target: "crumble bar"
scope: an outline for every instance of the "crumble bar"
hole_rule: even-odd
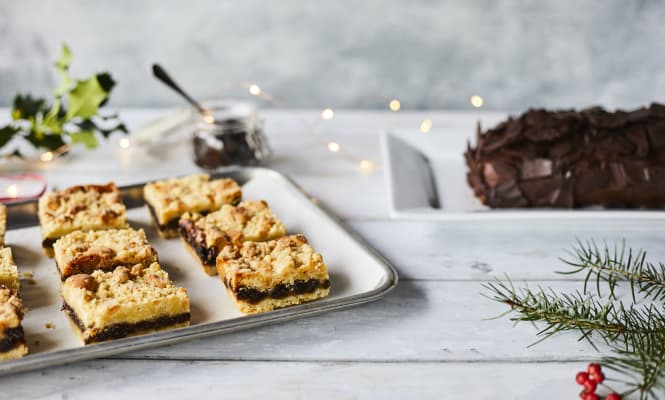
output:
[[[20,289],[20,284],[19,280],[18,269],[14,261],[11,248],[2,248],[0,251],[0,284],[10,289],[17,291]]]
[[[328,271],[321,255],[313,250],[303,235],[292,235],[265,242],[254,242],[246,241],[239,246],[231,244],[226,246],[219,254],[216,265],[220,278],[241,311],[245,313],[260,313],[325,297],[329,294],[330,286]]]
[[[208,275],[216,275],[217,271],[215,261],[222,248],[231,242],[237,241],[241,242],[245,240],[254,241],[264,241],[278,238],[286,235],[286,229],[283,224],[271,211],[265,201],[244,201],[237,206],[225,205],[218,211],[210,213],[205,216],[195,213],[185,213],[179,221],[180,235],[185,246],[195,257]]]
[[[239,185],[232,179],[224,179],[210,180],[209,174],[197,174],[188,176],[149,183],[144,186],[144,199],[160,235],[165,238],[173,238],[178,237],[178,220],[186,212],[195,212],[203,214],[218,210],[222,206],[226,204],[236,204],[240,201],[242,193]]]
[[[158,261],[157,251],[149,244],[144,230],[126,229],[115,229],[96,231],[76,231],[63,236],[53,245],[56,264],[63,280],[72,275],[83,273],[90,273],[96,270],[111,270],[120,265],[130,265],[139,264],[148,265]]]
[[[40,197],[38,205],[38,214],[42,231],[42,245],[46,254],[53,257],[53,245],[57,239],[68,233],[79,230],[96,230],[128,227],[125,207],[121,199],[120,193],[116,185],[112,183],[104,185],[85,185],[73,186],[63,190],[48,193]]]
[[[62,286],[63,310],[69,318],[75,331],[86,344],[190,325],[190,304],[186,289],[174,286],[168,275],[156,262],[146,268],[140,264],[116,267],[112,272],[97,270],[89,274],[77,274],[66,279]]]
[[[22,357],[28,353],[28,348],[25,341],[23,329],[21,324],[23,317],[23,309],[22,302],[16,291],[0,284],[0,360],[5,360],[14,359]]]

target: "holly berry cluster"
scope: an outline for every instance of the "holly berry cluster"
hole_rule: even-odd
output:
[[[605,375],[603,374],[601,365],[596,363],[590,363],[588,366],[587,371],[579,371],[576,376],[576,381],[579,385],[583,386],[583,390],[580,394],[580,399],[585,400],[600,400],[599,396],[596,392],[598,385],[603,383],[605,379]],[[622,400],[622,396],[615,392],[612,392],[605,397],[605,400]]]

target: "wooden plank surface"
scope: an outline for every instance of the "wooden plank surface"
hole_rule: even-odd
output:
[[[574,382],[574,373],[586,365],[582,363],[364,363],[256,362],[194,361],[98,360],[45,370],[41,373],[25,374],[2,380],[4,397],[10,399],[41,398],[76,399],[84,400],[97,399],[157,398],[161,400],[199,398],[268,399],[394,399],[407,398],[430,399],[572,399],[577,398],[578,387]]]
[[[397,289],[383,300],[368,305],[278,325],[126,354],[115,358],[81,363],[1,378],[2,398],[110,398],[146,395],[167,399],[193,396],[253,398],[268,395],[272,398],[389,398],[414,397],[549,399],[573,398],[577,393],[573,375],[589,360],[600,356],[571,333],[530,348],[536,328],[525,324],[515,328],[507,319],[487,320],[505,309],[480,295],[482,283],[507,274],[534,287],[538,285],[571,291],[580,288],[580,277],[555,274],[564,267],[558,259],[576,238],[615,241],[626,239],[629,245],[646,248],[654,260],[665,260],[665,232],[660,221],[448,221],[390,221],[379,147],[379,132],[387,128],[417,133],[422,119],[433,120],[433,135],[467,135],[480,118],[485,125],[498,121],[506,113],[403,112],[405,113],[337,111],[332,121],[320,121],[319,111],[266,111],[266,130],[277,155],[270,166],[287,174],[339,216],[398,268],[402,279]],[[4,164],[4,171],[29,170],[43,174],[52,186],[115,180],[119,185],[196,171],[186,136],[174,136],[151,148],[119,149],[116,138],[95,152],[78,152],[48,165]],[[162,110],[128,110],[122,114],[133,127],[160,114]],[[371,160],[377,168],[370,172],[361,172],[354,160],[361,158]],[[324,145],[332,139],[349,152],[331,154]]]

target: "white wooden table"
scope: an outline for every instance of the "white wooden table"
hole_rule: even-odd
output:
[[[481,283],[506,274],[530,284],[572,289],[580,287],[579,276],[564,276],[554,273],[563,266],[557,259],[578,237],[614,240],[626,237],[631,245],[645,247],[654,257],[665,260],[665,230],[655,230],[658,221],[597,221],[591,224],[550,221],[441,222],[389,220],[387,194],[381,164],[378,133],[385,127],[412,129],[415,135],[423,118],[433,119],[432,136],[440,129],[464,131],[474,128],[475,120],[496,121],[503,114],[434,112],[402,113],[351,111],[336,111],[334,119],[322,122],[317,111],[266,111],[267,132],[276,156],[271,166],[295,179],[301,186],[344,219],[397,267],[401,278],[398,288],[382,300],[364,306],[282,324],[102,359],[0,378],[0,397],[16,399],[45,397],[74,399],[148,397],[171,399],[202,397],[267,398],[352,398],[551,399],[576,398],[578,389],[573,376],[591,360],[600,357],[587,344],[577,342],[575,334],[560,336],[528,349],[536,331],[530,324],[514,327],[507,319],[487,320],[505,309],[481,296]],[[76,183],[115,181],[122,184],[196,171],[181,139],[175,138],[149,151],[139,148],[121,149],[115,137],[104,148],[33,168],[47,177],[51,185],[63,186]],[[334,154],[300,122],[302,117],[316,124],[345,151],[376,163],[377,169],[367,174],[340,154]],[[160,110],[125,110],[122,114],[131,127],[160,114]]]

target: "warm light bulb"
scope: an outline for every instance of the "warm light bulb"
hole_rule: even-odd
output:
[[[362,160],[359,162],[359,166],[362,170],[367,171],[371,171],[373,168],[373,163],[370,161],[366,160]]]
[[[250,94],[257,96],[261,94],[262,92],[261,88],[257,85],[255,84],[253,84],[249,86],[249,90]]]
[[[474,95],[470,97],[470,103],[471,103],[473,107],[479,108],[483,106],[484,102],[483,98],[481,96],[477,95]]]
[[[424,119],[420,125],[420,130],[422,133],[426,133],[430,131],[432,127],[432,120],[428,119]]]
[[[40,160],[43,162],[49,162],[49,161],[53,160],[54,156],[53,152],[49,151],[46,152],[40,155]]]
[[[391,111],[396,112],[400,110],[401,106],[400,100],[394,99],[390,101],[389,106],[389,107]]]
[[[215,121],[214,117],[211,114],[207,113],[202,116],[203,121],[208,124],[213,124]]]
[[[327,146],[330,151],[333,152],[339,152],[340,150],[340,146],[338,143],[334,142],[329,142]]]
[[[9,185],[6,190],[8,197],[15,198],[18,196],[19,190],[18,186],[14,184],[10,185]]]
[[[126,138],[121,138],[119,142],[119,146],[124,149],[126,149],[130,147],[131,143],[130,139]]]
[[[334,114],[333,110],[329,108],[325,108],[321,113],[321,118],[325,120],[328,120],[333,118]]]

